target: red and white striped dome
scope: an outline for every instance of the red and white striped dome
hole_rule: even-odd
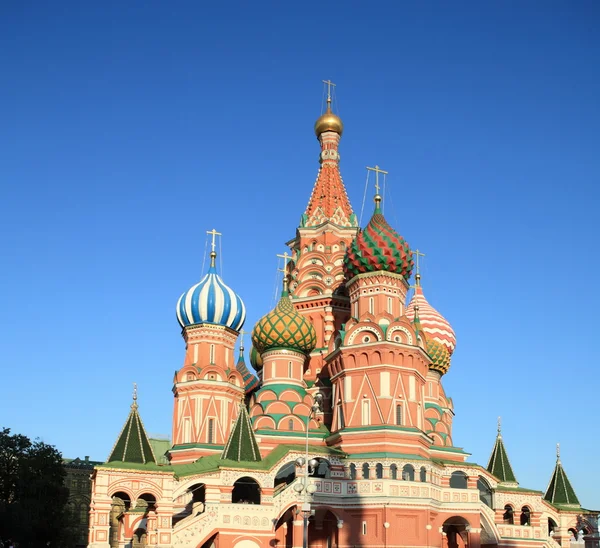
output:
[[[420,275],[417,273],[415,291],[406,310],[406,316],[411,319],[414,318],[415,306],[419,306],[419,317],[422,329],[428,337],[444,345],[452,355],[456,345],[456,336],[449,322],[435,309],[429,304],[424,295],[420,282]]]

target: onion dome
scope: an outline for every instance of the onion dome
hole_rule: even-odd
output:
[[[409,318],[413,316],[416,307],[418,306],[421,328],[426,334],[429,340],[434,340],[442,344],[447,348],[450,355],[453,353],[456,345],[456,337],[454,331],[448,321],[435,309],[429,304],[424,295],[420,282],[421,276],[417,273],[415,291],[406,310],[406,314]]]
[[[383,271],[401,274],[406,281],[410,278],[413,267],[412,253],[408,244],[394,229],[389,226],[380,209],[381,197],[376,194],[375,199],[376,206],[374,214],[366,227],[358,233],[346,252],[343,265],[345,274],[349,279],[359,274],[370,272]]]
[[[263,361],[261,356],[254,345],[253,345],[251,350],[250,357],[250,362],[253,368],[257,371],[261,370],[263,366]]]
[[[442,374],[446,374],[450,366],[450,354],[446,346],[433,339],[428,338],[426,342],[427,353],[431,359],[431,363],[428,368],[430,369],[438,371]]]
[[[316,120],[314,128],[316,136],[319,137],[323,132],[332,131],[339,134],[341,136],[343,132],[343,124],[340,118],[331,111],[331,97],[328,95],[327,104],[327,109],[325,113]]]
[[[316,347],[316,333],[314,327],[307,319],[297,312],[292,303],[286,287],[282,293],[280,300],[274,309],[257,322],[252,334],[253,345],[260,354],[272,349],[287,349],[308,354]]]
[[[213,250],[211,254],[211,263],[208,272],[198,283],[182,294],[177,303],[176,308],[177,319],[182,328],[192,325],[206,323],[224,326],[238,332],[243,326],[246,315],[245,305],[239,296],[230,288],[226,285],[216,271],[215,262],[216,254]]]

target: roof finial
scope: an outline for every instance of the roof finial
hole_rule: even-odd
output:
[[[335,84],[329,80],[323,80],[323,84],[327,85],[327,112],[330,113],[331,111],[332,95],[331,91],[333,90],[331,88],[336,86],[336,84]]]
[[[133,385],[133,400],[132,407],[137,407],[137,383],[134,382]]]
[[[416,285],[420,285],[420,277],[421,279],[420,270],[420,264],[419,257],[425,257],[425,254],[419,251],[421,250],[417,249],[412,252],[415,257],[416,274],[415,279],[416,277]]]
[[[557,443],[556,445],[556,449],[557,463],[560,463],[560,443]]]
[[[250,333],[242,329],[239,331],[240,337],[240,343],[239,350],[240,354],[243,354],[244,350],[244,335]]]
[[[210,256],[211,260],[211,268],[215,268],[215,261],[217,254],[215,248],[216,250],[216,236],[222,236],[222,233],[218,233],[214,228],[210,231],[207,231],[207,235],[208,234],[212,235],[211,250]]]
[[[380,173],[384,175],[384,183],[385,181],[385,177],[388,173],[388,172],[380,169],[378,165],[375,165],[375,167],[371,167],[367,166],[367,171],[374,171],[376,175],[375,174],[376,179],[375,184],[376,196],[375,194],[374,200],[376,204],[376,209],[379,209],[382,201],[382,197],[379,193],[380,188],[379,181],[379,175]]]
[[[277,258],[283,258],[283,269],[278,268],[278,272],[279,271],[283,273],[283,291],[287,293],[288,291],[288,286],[289,282],[288,277],[288,271],[287,267],[288,265],[288,261],[291,260],[292,256],[288,255],[287,251],[282,254],[277,254]]]
[[[499,416],[497,420],[497,433],[498,437],[501,437],[501,417]]]

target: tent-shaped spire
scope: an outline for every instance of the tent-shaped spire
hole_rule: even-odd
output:
[[[495,476],[500,479],[501,483],[518,485],[517,481],[508,458],[501,434],[501,422],[499,417],[498,422],[498,431],[496,441],[487,468],[487,470]]]
[[[156,459],[138,411],[137,396],[137,388],[134,383],[134,390],[133,401],[129,415],[121,432],[106,462],[123,462],[145,464],[151,462],[156,464]]]
[[[230,460],[238,462],[257,462],[261,461],[261,457],[247,411],[243,403],[240,406],[239,414],[221,458],[225,460]]]
[[[544,499],[553,504],[558,505],[571,505],[579,507],[580,503],[562,465],[560,458],[560,447],[557,443],[557,459],[554,471],[551,480],[544,496]]]

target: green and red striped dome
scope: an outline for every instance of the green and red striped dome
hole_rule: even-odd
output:
[[[349,247],[344,258],[344,271],[349,280],[359,274],[370,272],[383,271],[401,274],[406,281],[410,278],[413,267],[412,253],[408,244],[386,221],[379,206],[380,197],[376,195],[376,209],[368,225],[359,232]]]

